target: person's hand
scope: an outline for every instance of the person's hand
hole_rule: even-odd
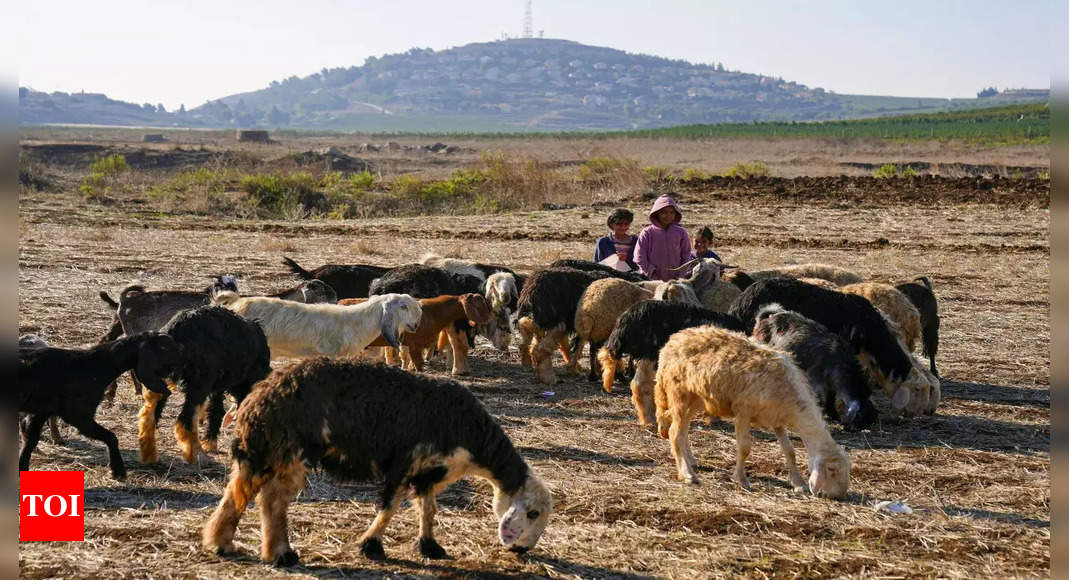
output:
[[[628,258],[628,253],[625,251],[617,251],[616,254],[619,259],[626,262]]]

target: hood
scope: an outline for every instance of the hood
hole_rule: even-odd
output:
[[[651,224],[658,226],[660,225],[653,217],[656,212],[666,207],[670,206],[674,208],[677,214],[674,224],[680,224],[682,213],[679,207],[675,201],[671,196],[665,194],[658,197],[655,201],[653,206],[648,215],[649,220]]]

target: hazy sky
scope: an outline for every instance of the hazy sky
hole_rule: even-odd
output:
[[[841,93],[930,97],[972,97],[985,86],[1049,88],[1053,65],[1051,33],[1069,14],[1064,1],[860,0],[767,1],[714,0],[533,0],[534,29],[547,37],[696,62],[721,62],[730,69],[775,76]],[[183,103],[190,108],[233,93],[259,89],[291,75],[304,76],[326,67],[361,65],[366,57],[404,51],[412,47],[441,49],[521,34],[525,0],[321,0],[199,1],[54,0],[16,3],[15,65],[19,85],[45,91],[100,92],[125,101],[162,103],[170,110]]]

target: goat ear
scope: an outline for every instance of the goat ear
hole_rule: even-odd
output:
[[[460,301],[465,315],[468,318],[471,325],[484,324],[490,320],[490,311],[486,301],[481,295],[475,294],[468,294],[460,297]]]
[[[903,385],[898,388],[895,392],[892,399],[892,406],[897,412],[905,409],[910,399],[910,393],[908,388]]]
[[[381,319],[381,323],[380,332],[384,341],[390,346],[397,349],[401,346],[399,341],[397,328],[398,326],[398,316],[395,302],[391,300],[385,300],[382,304],[383,311]]]
[[[159,346],[151,342],[144,342],[139,350],[136,371],[137,377],[143,385],[155,393],[162,394],[167,392],[167,386],[163,379],[168,373],[163,367],[168,366],[167,356],[161,352]]]

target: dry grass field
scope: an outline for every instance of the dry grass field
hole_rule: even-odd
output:
[[[882,420],[870,431],[849,434],[832,425],[832,435],[853,457],[851,493],[841,502],[793,493],[773,434],[757,431],[749,466],[753,492],[741,491],[730,482],[735,446],[730,424],[694,424],[692,443],[701,466],[700,486],[677,482],[667,442],[637,426],[626,387],[608,395],[581,376],[547,388],[520,366],[517,351],[502,354],[482,341],[472,354],[472,375],[461,380],[488,408],[554,492],[556,513],[537,547],[521,557],[498,546],[489,485],[479,480],[457,483],[442,496],[436,536],[453,560],[424,561],[415,546],[416,511],[401,511],[387,530],[385,563],[364,560],[356,541],[373,518],[378,488],[372,483],[344,483],[315,472],[290,512],[291,540],[302,565],[279,571],[258,562],[259,510],[252,508],[237,530],[241,559],[224,560],[200,550],[199,532],[222,492],[228,461],[225,450],[200,467],[183,462],[171,431],[181,396],[171,402],[160,425],[161,462],[149,466],[138,461],[136,417],[140,401],[124,378],[114,407],[101,407],[98,420],[118,435],[130,475],[124,484],[110,479],[103,445],[73,433],[62,447],[44,439],[32,459],[32,469],[79,469],[86,473],[86,542],[19,544],[21,575],[28,578],[519,577],[1013,577],[1050,575],[1050,438],[1049,209],[1049,183],[1026,180],[974,191],[968,181],[956,185],[947,197],[914,183],[914,197],[867,194],[872,180],[847,180],[796,195],[698,188],[680,192],[685,225],[713,224],[719,239],[712,245],[726,260],[749,269],[812,261],[842,265],[880,281],[904,281],[923,273],[933,279],[943,315],[939,367],[944,379],[942,404],[935,416],[905,420],[891,416],[886,396],[875,394]],[[200,289],[210,274],[235,273],[244,293],[274,291],[295,283],[279,262],[284,254],[308,268],[325,263],[407,264],[429,250],[530,271],[559,257],[587,257],[603,226],[605,206],[467,216],[431,216],[346,220],[274,221],[142,212],[126,204],[89,204],[76,192],[21,192],[19,200],[19,332],[36,332],[58,346],[94,343],[112,319],[96,292],[114,292],[135,278],[156,289]],[[813,159],[891,161],[943,157],[963,161],[1049,166],[1045,150],[940,151],[925,144],[893,151],[819,149],[811,142]],[[803,142],[736,142],[731,162],[765,158],[775,176],[808,146]],[[641,149],[681,166],[695,166],[685,143],[607,143],[592,146]],[[882,500],[904,500],[913,514],[877,512],[873,505]],[[835,174],[820,161],[801,165],[809,175]],[[435,360],[429,373],[447,378],[445,360]],[[649,202],[635,197],[625,202],[642,214]],[[220,448],[228,449],[229,430],[224,430]]]

